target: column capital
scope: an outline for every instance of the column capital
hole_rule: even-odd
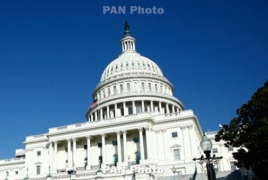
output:
[[[72,138],[72,141],[76,141],[77,139],[76,138]]]
[[[116,131],[117,136],[119,134],[120,136],[121,132],[122,131]]]
[[[180,127],[182,130],[187,128],[187,126],[182,126]]]
[[[59,143],[58,142],[57,140],[52,142],[55,144]]]
[[[68,142],[72,140],[71,138],[65,140],[68,141]]]
[[[128,133],[127,130],[123,130],[122,132],[123,134],[127,134]]]
[[[137,129],[140,131],[143,131],[143,127],[141,127]]]
[[[187,125],[188,130],[189,129],[193,128],[193,125]]]
[[[143,128],[147,131],[149,131],[153,129],[150,127],[147,127]]]
[[[108,136],[104,133],[103,134],[99,134],[103,137],[104,135],[104,137]]]
[[[92,139],[94,138],[90,135],[87,135],[86,138],[88,139]]]
[[[161,132],[166,132],[168,130],[166,129],[161,129]]]

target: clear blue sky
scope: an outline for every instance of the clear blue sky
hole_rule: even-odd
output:
[[[15,157],[15,149],[25,147],[22,143],[28,135],[42,134],[48,132],[48,128],[87,121],[84,115],[92,100],[92,93],[99,81],[102,73],[106,66],[121,53],[120,40],[123,36],[123,24],[127,19],[131,27],[131,35],[136,38],[137,51],[157,63],[161,68],[164,74],[175,87],[175,95],[184,105],[186,109],[193,109],[198,118],[204,131],[217,130],[219,123],[228,123],[231,118],[235,117],[235,110],[248,101],[257,88],[261,87],[268,78],[268,1],[264,0],[138,0],[97,0],[29,0],[25,1],[17,0],[1,0],[0,5],[0,112],[1,123],[0,127],[1,147],[0,159]],[[164,14],[130,14],[129,10],[130,6],[140,6],[146,8],[155,6],[164,9]],[[126,14],[103,14],[103,6],[126,6]]]

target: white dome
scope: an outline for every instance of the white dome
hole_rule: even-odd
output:
[[[149,73],[153,75],[163,76],[163,74],[161,70],[158,65],[151,60],[143,56],[136,52],[124,52],[116,59],[109,64],[104,71],[101,78],[101,82],[111,77],[116,75],[129,73],[144,72]]]

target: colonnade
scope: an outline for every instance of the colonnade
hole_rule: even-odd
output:
[[[181,111],[181,109],[177,106],[176,105],[165,102],[155,101],[148,101],[142,100],[140,101],[130,101],[117,103],[109,104],[103,107],[104,106],[98,106],[93,109],[90,113],[88,117],[89,121],[94,121],[108,119],[127,115],[136,114],[144,112],[159,112],[159,114],[166,114],[177,113]]]
[[[87,147],[86,151],[87,161],[86,159],[87,165],[86,169],[91,169],[92,164],[90,163],[91,161],[92,156],[91,149],[91,139],[95,136],[101,136],[101,142],[102,146],[101,148],[102,164],[104,164],[111,163],[107,161],[107,155],[109,151],[106,146],[106,137],[109,135],[104,133],[105,134],[95,135],[90,135],[83,137],[69,139],[63,140],[61,141],[67,141],[67,159],[68,165],[67,163],[69,169],[74,167],[75,166],[76,168],[77,160],[76,156],[77,154],[76,149],[77,151],[76,145],[77,139],[84,138],[86,138]],[[147,127],[148,128],[138,128],[139,134],[139,142],[140,160],[151,159],[153,159],[152,152],[152,142],[150,141],[151,137],[151,128]],[[127,146],[127,134],[129,130],[125,130],[123,131],[118,131],[114,133],[116,133],[117,147],[118,163],[121,164],[119,163],[127,164],[129,160],[128,157],[129,156]],[[58,160],[57,156],[58,152],[58,147],[59,141],[52,141],[50,142],[49,151],[49,162],[53,169],[58,169]],[[145,142],[143,141],[144,139],[143,131],[147,132],[145,134]],[[121,144],[121,138],[123,136],[123,141]],[[54,156],[51,156],[53,152]],[[147,152],[146,153],[145,150],[146,148]],[[123,145],[123,148],[120,146]],[[123,152],[120,151],[123,149]],[[145,153],[147,154],[146,158]],[[98,164],[94,164],[92,165],[96,165]],[[54,150],[53,148],[54,145]]]

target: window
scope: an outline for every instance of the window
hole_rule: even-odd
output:
[[[148,84],[149,88],[149,92],[150,91],[152,90],[151,83]]]
[[[233,147],[231,146],[229,146],[228,149],[228,151],[233,151]]]
[[[122,95],[123,91],[123,84],[120,84],[120,92]]]
[[[231,170],[236,170],[236,167],[233,160],[231,163],[230,161]]]
[[[112,141],[112,144],[115,146],[117,146],[117,141]]]
[[[124,109],[122,107],[120,110],[121,112],[121,116],[124,116]]]
[[[162,84],[160,87],[160,91],[162,94]]]
[[[178,176],[179,175],[182,175],[182,171],[177,171]]]
[[[138,143],[139,142],[139,138],[137,137],[135,138],[133,138],[134,143]]]
[[[37,156],[40,156],[41,155],[41,151],[37,151]]]
[[[36,174],[39,175],[40,175],[41,167],[39,164],[37,167],[36,165]]]
[[[18,171],[15,171],[15,175],[18,175]]]
[[[140,164],[140,158],[141,160],[140,154],[141,153],[137,151],[135,154],[136,156],[136,164]]]
[[[116,95],[116,86],[113,86],[113,94]]]
[[[130,92],[130,83],[127,83],[127,92]]]
[[[87,149],[87,145],[84,145],[84,149],[86,150]]]
[[[118,160],[118,155],[116,153],[114,156],[114,164],[116,167]]]
[[[137,106],[136,108],[136,112],[139,113],[141,113],[141,107]]]
[[[218,149],[216,148],[214,148],[212,149],[213,153],[218,153]]]
[[[148,108],[145,104],[145,112],[149,111],[148,110]]]
[[[145,90],[144,82],[141,83],[142,91],[146,91]]]
[[[101,148],[102,147],[102,143],[98,143],[98,147]]]
[[[108,92],[108,96],[112,95],[110,93],[110,88],[108,86],[107,90]]]
[[[158,92],[157,84],[155,84],[155,92]]]
[[[129,115],[133,114],[132,107],[129,107],[128,109],[128,113]]]
[[[179,149],[175,149],[173,150],[174,154],[174,160],[180,160],[180,154]]]
[[[178,136],[177,132],[172,132],[172,138],[174,138],[178,137]]]

